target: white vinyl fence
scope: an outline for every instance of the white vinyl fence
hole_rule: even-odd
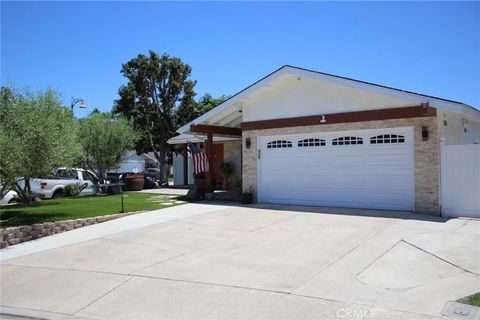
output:
[[[444,141],[441,142],[441,158],[442,210],[442,215],[446,217],[465,217],[480,218],[480,144],[462,145],[446,145]]]
[[[183,167],[183,156],[181,155],[174,155],[173,160],[173,171],[174,185],[183,185],[184,183],[184,179],[183,174],[184,176]],[[192,159],[189,155],[188,160],[188,184],[192,184],[194,183],[193,172],[193,166]]]

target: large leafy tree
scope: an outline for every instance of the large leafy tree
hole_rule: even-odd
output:
[[[188,100],[185,99],[180,105],[176,113],[176,121],[177,129],[182,126],[188,123],[201,115],[209,111],[215,107],[219,105],[229,98],[229,96],[223,95],[217,98],[212,97],[210,94],[206,93],[197,101],[193,100],[193,96]]]
[[[171,149],[167,142],[176,132],[175,110],[182,104],[191,103],[195,94],[193,89],[196,82],[189,79],[191,72],[191,66],[182,62],[179,58],[171,57],[166,54],[160,55],[150,50],[148,56],[142,54],[122,65],[121,73],[127,78],[128,83],[119,89],[119,99],[115,101],[114,112],[122,114],[132,121],[136,129],[141,133],[141,137],[136,146],[137,153],[153,152],[160,164],[162,180],[167,181],[168,157]]]
[[[126,153],[133,148],[139,137],[138,133],[134,130],[133,126],[127,119],[122,116],[115,116],[110,113],[101,113],[97,111],[85,118],[79,120],[79,125],[78,138],[83,150],[82,165],[96,174],[100,182],[104,182],[106,177],[106,172],[110,169],[118,167]]]
[[[3,189],[2,195],[7,189],[12,188],[18,193],[20,199],[30,203],[32,197],[29,178],[43,177],[49,175],[56,166],[73,166],[77,160],[81,150],[76,138],[76,124],[69,109],[62,107],[60,97],[52,90],[37,93],[29,92],[21,92],[13,88],[1,87],[0,102],[0,178]],[[16,179],[24,177],[23,184]]]

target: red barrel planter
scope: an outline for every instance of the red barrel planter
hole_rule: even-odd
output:
[[[144,184],[144,175],[142,174],[130,174],[125,177],[125,184],[128,191],[139,191],[143,190]]]

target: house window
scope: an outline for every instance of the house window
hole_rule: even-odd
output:
[[[381,135],[375,136],[370,138],[370,144],[380,144],[399,143],[404,143],[406,138],[402,135],[392,134],[383,134],[385,135]]]
[[[363,138],[359,137],[355,137],[345,136],[347,137],[342,137],[336,138],[332,140],[332,145],[352,145],[363,144]]]
[[[267,148],[288,148],[292,147],[292,143],[291,141],[283,140],[275,140],[277,141],[272,141],[268,143],[267,144]]]
[[[298,147],[312,147],[321,146],[325,146],[325,140],[316,138],[309,138],[307,139],[299,140],[298,143]]]

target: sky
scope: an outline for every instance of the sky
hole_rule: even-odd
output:
[[[111,110],[120,86],[127,82],[120,72],[122,64],[142,53],[147,54],[149,49],[177,57],[192,67],[191,79],[196,80],[197,98],[206,93],[216,96],[234,94],[280,67],[287,64],[463,102],[480,109],[480,2],[153,2],[127,2],[123,1],[93,2],[15,2],[1,1],[1,84],[34,90],[56,89],[61,95],[65,105],[69,105],[72,97],[84,98],[88,109],[75,109],[76,116],[83,117],[96,108],[105,111]]]

